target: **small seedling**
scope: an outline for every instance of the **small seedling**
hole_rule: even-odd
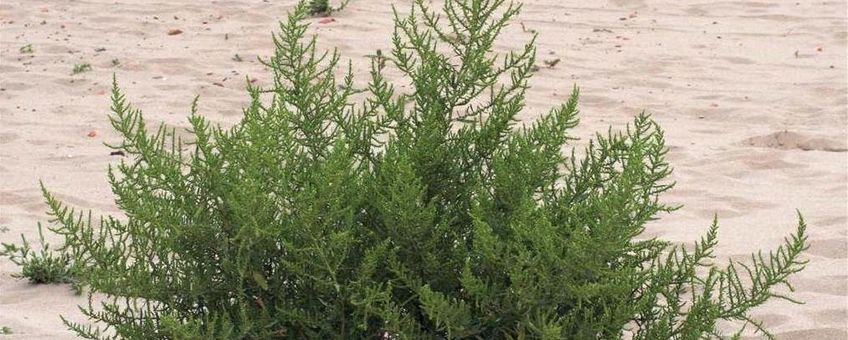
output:
[[[76,64],[73,69],[72,74],[76,75],[77,74],[90,71],[92,70],[92,66],[88,63],[84,63],[80,64]]]
[[[25,236],[21,235],[21,245],[5,243],[0,244],[0,257],[8,257],[10,261],[22,268],[21,273],[11,275],[17,278],[26,278],[32,283],[38,284],[53,283],[74,283],[73,272],[69,255],[65,253],[56,253],[50,249],[50,244],[45,241],[43,233],[42,227],[39,223],[38,230],[41,249],[39,252],[34,251]]]
[[[114,59],[112,59],[111,62],[112,66],[119,66],[120,64],[120,60],[116,58]]]
[[[32,44],[28,44],[23,46],[19,49],[20,53],[25,54],[30,54],[34,53],[33,47]]]
[[[237,62],[241,62],[244,60],[238,55],[240,54],[235,54],[232,59],[232,60]]]
[[[6,326],[2,326],[1,328],[0,326],[0,334],[4,335],[8,335],[13,333],[10,327]]]
[[[331,14],[336,11],[340,11],[346,7],[350,0],[344,0],[340,3],[338,7],[331,7],[329,0],[309,0],[309,13],[314,16],[327,16]]]

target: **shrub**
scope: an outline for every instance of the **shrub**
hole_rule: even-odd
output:
[[[191,140],[182,140],[171,127],[150,130],[140,110],[131,106],[116,85],[112,92],[112,124],[123,140],[112,146],[131,157],[109,170],[110,183],[124,217],[103,217],[94,223],[44,191],[56,232],[66,239],[62,251],[73,259],[80,279],[101,304],[81,307],[95,327],[65,322],[82,337],[173,338],[458,338],[693,339],[721,335],[716,322],[724,319],[765,332],[749,312],[771,298],[790,299],[776,290],[805,265],[799,256],[806,247],[805,223],[775,251],[719,267],[712,259],[717,237],[717,223],[689,250],[665,241],[640,237],[647,222],[677,208],[660,202],[658,196],[671,188],[663,131],[644,113],[623,131],[597,135],[582,152],[564,152],[577,121],[578,92],[527,127],[515,127],[535,64],[534,38],[521,49],[500,55],[491,52],[496,38],[521,7],[498,0],[446,1],[440,17],[422,0],[417,0],[409,16],[396,15],[391,62],[412,85],[410,92],[401,92],[383,76],[381,62],[374,60],[363,103],[354,103],[353,72],[349,69],[337,80],[338,53],[318,54],[314,38],[304,40],[309,4],[301,3],[280,26],[275,55],[264,62],[274,71],[272,88],[247,87],[250,99],[242,121],[229,129],[211,125],[193,106],[189,117]]]

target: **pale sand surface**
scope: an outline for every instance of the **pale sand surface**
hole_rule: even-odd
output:
[[[793,229],[796,208],[808,217],[810,239],[809,268],[794,278],[798,297],[807,304],[770,303],[756,312],[781,339],[848,339],[848,227],[846,72],[846,5],[844,1],[717,1],[695,0],[659,1],[586,1],[528,0],[520,17],[526,28],[539,31],[539,72],[533,80],[526,120],[564,100],[574,82],[582,88],[582,124],[576,132],[583,138],[610,125],[620,128],[644,108],[666,129],[678,187],[665,198],[686,207],[652,226],[648,235],[692,242],[706,229],[715,213],[721,221],[719,256],[738,259],[759,248],[772,249]],[[9,229],[0,234],[0,242],[16,241],[20,233],[36,238],[36,222],[47,220],[38,185],[39,178],[66,203],[101,213],[116,213],[105,173],[108,164],[117,162],[102,142],[117,140],[107,121],[109,83],[114,72],[131,100],[144,110],[149,120],[183,126],[193,96],[200,95],[200,112],[226,126],[237,121],[247,97],[244,88],[245,75],[267,85],[270,75],[255,59],[272,53],[270,35],[293,1],[196,1],[106,0],[68,1],[2,0],[0,6],[0,225]],[[10,276],[19,270],[6,260],[0,260],[0,326],[10,327],[18,339],[51,339],[72,338],[60,323],[59,314],[81,321],[75,305],[84,301],[65,286],[34,286]],[[323,46],[335,46],[354,62],[360,84],[366,81],[367,56],[377,49],[388,50],[391,21],[389,1],[355,0],[329,24],[314,23],[312,32],[318,32]],[[517,48],[529,37],[516,22],[505,34],[497,48]],[[94,71],[71,76],[73,64],[90,62]],[[35,53],[22,55],[18,48],[31,43]],[[553,69],[544,67],[543,60],[562,59]],[[392,1],[406,12],[409,1]],[[167,35],[171,29],[181,29],[183,34]],[[232,60],[236,53],[245,61]]]

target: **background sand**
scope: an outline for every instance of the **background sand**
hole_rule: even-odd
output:
[[[564,100],[574,82],[582,88],[582,123],[576,132],[584,138],[610,125],[621,127],[640,111],[647,109],[666,130],[678,186],[666,199],[686,206],[653,226],[648,234],[678,241],[693,241],[707,228],[714,213],[721,219],[719,256],[739,258],[759,248],[772,249],[793,229],[796,207],[808,217],[810,238],[809,267],[793,280],[804,305],[773,302],[755,312],[782,339],[848,339],[848,211],[846,64],[846,5],[844,1],[625,1],[527,0],[519,21],[539,34],[539,72],[532,82],[526,120]],[[20,233],[36,238],[36,222],[47,219],[38,186],[39,178],[68,205],[116,214],[105,173],[107,165],[118,161],[102,143],[117,140],[107,120],[110,77],[115,73],[131,101],[144,110],[148,120],[183,126],[193,96],[200,95],[200,112],[224,126],[238,121],[247,96],[244,90],[245,75],[267,85],[270,76],[255,59],[272,53],[270,35],[293,1],[89,0],[5,0],[0,3],[0,221],[0,242],[16,241]],[[58,314],[80,321],[75,305],[84,301],[64,286],[34,286],[10,276],[19,270],[6,260],[0,260],[0,326],[11,327],[14,339],[69,339]],[[334,15],[336,22],[312,25],[323,46],[334,46],[354,62],[360,82],[365,82],[367,56],[379,48],[387,51],[391,26],[390,1],[406,12],[409,1],[353,0],[347,9]],[[518,48],[529,36],[516,22],[505,34],[497,48]],[[93,71],[71,76],[73,64],[91,63]],[[554,68],[545,68],[543,60],[562,59]],[[20,53],[19,48],[32,43],[33,54]]]

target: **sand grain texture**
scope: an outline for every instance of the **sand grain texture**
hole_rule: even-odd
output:
[[[686,207],[652,226],[648,234],[691,243],[706,229],[715,213],[721,221],[719,257],[740,258],[759,248],[772,249],[793,229],[796,208],[808,217],[810,239],[809,268],[795,278],[796,296],[807,304],[770,303],[756,312],[781,339],[848,339],[848,186],[846,70],[846,1],[626,1],[595,1],[528,0],[518,21],[537,32],[540,70],[532,83],[525,120],[565,100],[573,83],[582,87],[582,123],[576,134],[584,138],[611,125],[620,128],[644,108],[666,129],[677,188],[665,198]],[[248,98],[243,88],[246,75],[262,86],[271,79],[255,57],[272,54],[271,34],[293,1],[168,1],[132,0],[5,0],[0,3],[0,225],[9,229],[0,234],[0,242],[16,241],[20,232],[34,240],[36,222],[47,219],[38,186],[39,178],[67,204],[101,213],[117,213],[106,179],[106,165],[118,161],[102,143],[117,140],[107,121],[111,75],[116,74],[130,101],[142,108],[149,120],[183,127],[192,97],[200,95],[200,111],[218,124],[229,125],[237,121]],[[57,315],[82,320],[74,305],[84,302],[64,286],[34,286],[10,276],[19,270],[6,260],[0,262],[0,326],[9,326],[17,339],[71,339]],[[319,24],[316,18],[310,31],[319,33],[322,46],[335,47],[353,61],[360,84],[366,81],[368,58],[377,48],[388,51],[391,20],[389,1],[353,0],[347,9],[334,15],[335,21]],[[530,37],[515,21],[496,48],[517,48]],[[72,75],[74,64],[90,63],[93,71]],[[409,1],[390,1],[405,10]],[[33,53],[21,53],[20,48],[31,44]]]

